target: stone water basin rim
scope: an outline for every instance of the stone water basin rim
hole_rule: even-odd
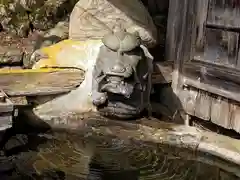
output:
[[[105,135],[126,140],[131,139],[144,142],[150,142],[158,144],[168,144],[180,148],[186,148],[191,150],[194,152],[200,152],[223,160],[226,164],[219,163],[212,160],[197,159],[200,161],[206,161],[211,164],[216,166],[220,166],[226,170],[240,177],[240,173],[239,169],[240,165],[240,141],[226,136],[201,130],[194,127],[188,127],[184,125],[162,122],[154,118],[144,118],[129,122],[112,120],[98,115],[94,113],[90,113],[86,114],[74,114],[58,117],[53,117],[42,120],[48,124],[55,131],[70,131],[76,133],[88,133]],[[228,163],[232,164],[229,167]]]

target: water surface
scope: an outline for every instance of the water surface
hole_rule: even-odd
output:
[[[205,179],[214,180],[235,180],[240,179],[234,173],[226,172],[233,167],[232,164],[218,158],[205,154],[182,148],[178,148],[170,145],[158,144],[151,142],[144,142],[139,140],[135,140],[128,135],[123,139],[117,138],[109,135],[86,133],[77,133],[70,130],[54,130],[50,132],[36,135],[15,135],[6,145],[6,156],[1,157],[0,180],[22,179],[25,180],[40,179],[54,179],[75,180],[88,179],[95,180],[99,179],[130,180],[140,179],[147,180],[201,180]]]

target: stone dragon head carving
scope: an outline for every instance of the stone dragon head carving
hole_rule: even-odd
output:
[[[128,33],[124,31],[120,31],[113,34],[108,34],[102,39],[103,45],[100,50],[93,72],[92,89],[92,96],[93,104],[97,107],[98,111],[104,115],[122,118],[132,118],[139,115],[146,107],[150,111],[150,101],[149,103],[151,88],[152,60],[146,56],[146,50],[141,45],[141,40],[137,35]]]

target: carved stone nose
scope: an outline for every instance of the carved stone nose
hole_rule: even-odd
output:
[[[118,73],[122,73],[126,71],[126,68],[120,64],[117,64],[115,65],[111,68],[112,72]]]

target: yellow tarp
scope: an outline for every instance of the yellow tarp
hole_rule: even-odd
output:
[[[76,67],[85,70],[88,63],[88,62],[96,59],[99,51],[99,49],[102,44],[101,40],[96,40],[78,41],[68,40],[64,40],[60,42],[51,46],[40,49],[40,51],[48,57],[47,59],[42,59],[36,63],[33,67],[33,69],[37,69],[43,67]]]
[[[46,47],[43,48],[39,50],[41,52],[49,58],[39,60],[38,62],[34,64],[33,69],[0,69],[0,73],[18,73],[41,72],[46,72],[59,71],[64,69],[64,67],[68,68],[70,67],[79,68],[83,70],[86,70],[89,63],[89,61],[96,59],[99,49],[102,44],[101,40],[96,40],[78,41],[68,40],[64,40],[56,44]],[[61,68],[56,68],[59,67]]]

